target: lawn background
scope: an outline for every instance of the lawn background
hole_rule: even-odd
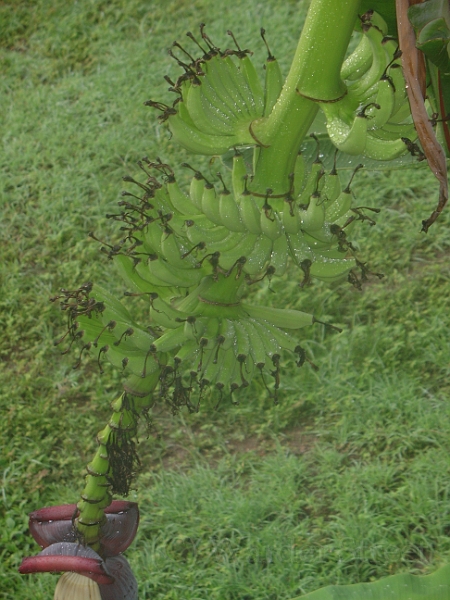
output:
[[[419,226],[436,204],[437,184],[420,165],[407,171],[359,173],[353,186],[358,204],[382,208],[376,227],[361,226],[356,236],[362,258],[385,279],[372,278],[361,293],[345,283],[329,286],[318,283],[300,291],[296,272],[252,292],[256,300],[313,311],[315,316],[345,328],[341,335],[317,325],[301,337],[320,372],[286,361],[278,407],[257,383],[241,395],[239,406],[223,401],[217,411],[206,405],[200,414],[172,416],[164,407],[155,407],[152,431],[140,435],[142,471],[129,498],[140,501],[142,516],[138,537],[127,555],[140,584],[140,599],[285,600],[328,584],[367,581],[397,572],[429,573],[450,560],[449,388],[449,213],[444,214],[425,236]],[[175,166],[181,182],[189,174],[176,166],[185,160],[206,169],[209,165],[173,147],[165,129],[157,123],[156,114],[142,104],[148,99],[169,100],[164,74],[176,78],[178,69],[165,50],[204,20],[216,45],[230,45],[226,30],[231,28],[242,46],[252,48],[261,66],[266,54],[258,32],[263,25],[271,48],[286,72],[304,16],[306,3],[282,0],[215,2],[210,0],[124,1],[7,0],[0,4],[1,132],[3,145],[0,160],[0,328],[1,426],[0,599],[43,600],[52,597],[56,576],[21,576],[16,572],[22,557],[38,551],[27,531],[27,513],[45,505],[76,501],[83,482],[84,468],[95,448],[95,435],[109,415],[109,404],[120,391],[120,376],[110,368],[101,379],[94,359],[73,370],[76,354],[62,356],[52,342],[63,333],[65,317],[49,299],[62,287],[70,289],[90,280],[124,292],[111,264],[87,235],[90,230],[103,240],[117,237],[115,226],[104,215],[115,210],[124,174],[138,175],[137,159],[158,156]],[[137,302],[136,312],[146,308]]]

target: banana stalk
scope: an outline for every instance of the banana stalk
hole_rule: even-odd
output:
[[[200,26],[201,43],[189,36],[202,50],[202,57],[187,64],[176,58],[184,73],[170,87],[177,97],[172,106],[150,101],[146,103],[161,111],[160,120],[167,123],[175,139],[192,153],[212,156],[234,151],[231,182],[219,186],[188,165],[194,172],[187,194],[179,185],[170,166],[145,159],[138,164],[146,173],[145,183],[123,178],[139,186],[140,197],[125,191],[118,214],[108,215],[121,223],[121,241],[103,245],[103,251],[116,265],[127,291],[120,301],[97,286],[86,285],[57,297],[68,316],[68,339],[82,344],[77,366],[86,352],[95,352],[100,367],[105,358],[124,374],[124,393],[113,405],[113,415],[98,436],[99,448],[87,468],[86,482],[77,507],[75,526],[85,544],[99,551],[106,509],[114,493],[127,494],[136,458],[134,443],[139,416],[150,407],[153,396],[167,402],[174,412],[183,407],[196,411],[203,393],[233,394],[246,387],[259,375],[275,398],[280,382],[280,357],[285,352],[298,352],[298,330],[315,324],[314,315],[296,310],[255,306],[244,300],[249,285],[284,274],[291,263],[298,268],[300,288],[310,284],[313,278],[334,283],[346,277],[356,282],[355,268],[363,268],[347,235],[355,221],[367,219],[360,209],[354,208],[349,185],[343,191],[335,168],[326,174],[318,156],[310,170],[298,152],[320,108],[325,114],[330,139],[340,151],[383,159],[396,157],[407,149],[399,134],[410,131],[411,122],[403,108],[405,96],[395,48],[384,39],[384,23],[375,15],[362,15],[362,41],[352,55],[343,61],[357,17],[360,0],[313,0],[285,83],[277,63],[261,31],[268,53],[264,85],[250,57],[250,50],[242,50],[232,35],[236,48],[221,51]],[[139,295],[147,304],[147,320],[142,327],[133,320],[131,298]],[[240,147],[253,148],[253,168],[249,166]]]

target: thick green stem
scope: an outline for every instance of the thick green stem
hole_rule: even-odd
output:
[[[270,188],[275,195],[283,194],[287,195],[290,189],[289,175],[294,172],[296,159],[303,140],[316,116],[318,109],[317,104],[296,94],[289,94],[288,90],[284,87],[269,120],[274,113],[276,108],[280,106],[278,113],[280,118],[267,124],[270,125],[275,124],[271,133],[272,141],[265,147],[260,148],[255,170],[255,174],[251,186],[251,191],[263,194]],[[258,123],[254,123],[253,130],[256,138],[260,141],[260,133],[258,129]]]
[[[318,107],[317,102],[334,102],[346,94],[346,87],[339,75],[357,16],[360,0],[312,0],[291,67],[280,95],[270,115],[252,123],[252,132],[261,145],[252,186],[253,190],[263,194],[268,187],[272,189],[274,194],[280,194],[289,190],[288,175],[293,172],[296,157],[302,142],[317,113]]]
[[[360,0],[312,0],[288,78],[292,77],[296,84],[297,91],[303,96],[321,102],[332,102],[337,100],[346,93],[346,87],[340,76],[340,72],[357,17]]]

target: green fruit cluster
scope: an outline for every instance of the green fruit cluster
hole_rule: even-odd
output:
[[[363,155],[374,160],[391,160],[406,152],[411,141],[417,137],[410,113],[400,61],[401,54],[397,41],[387,35],[387,26],[383,18],[372,10],[361,17],[361,38],[358,45],[342,65],[341,76],[347,87],[347,92],[339,101],[330,103],[321,103],[321,107],[326,117],[328,135],[335,146],[341,151],[351,155]]]
[[[168,89],[178,95],[172,107],[149,100],[146,104],[162,110],[160,121],[167,121],[175,140],[192,153],[206,155],[220,155],[237,146],[253,145],[257,142],[252,131],[251,122],[270,113],[281,91],[283,82],[278,62],[269,51],[265,66],[265,84],[263,89],[258,73],[249,56],[252,52],[240,48],[231,32],[236,48],[223,51],[212,43],[201,24],[200,32],[204,49],[191,33],[187,35],[198,44],[202,53],[201,58],[195,59],[186,53],[177,42],[173,45],[189,57],[190,62],[186,63],[172,55],[183,69],[183,74],[174,82],[170,81],[172,86]],[[261,33],[264,40],[264,29]]]
[[[345,232],[359,217],[352,207],[352,195],[349,187],[342,189],[337,171],[326,173],[320,161],[316,161],[297,193],[293,175],[291,189],[283,198],[254,194],[248,188],[249,178],[243,156],[235,152],[229,191],[220,176],[219,186],[213,185],[197,171],[192,178],[189,195],[181,190],[170,167],[160,161],[151,162],[146,158],[140,165],[148,174],[145,183],[123,178],[139,186],[141,196],[123,192],[119,213],[107,216],[122,223],[123,238],[118,244],[105,246],[103,250],[113,259],[128,289],[127,296],[140,295],[149,299],[149,317],[146,326],[138,326],[124,304],[99,287],[84,286],[78,290],[66,293],[63,305],[69,316],[69,332],[73,338],[82,341],[84,350],[97,350],[99,365],[105,357],[126,373],[125,391],[139,397],[147,396],[159,382],[160,394],[177,410],[183,404],[194,410],[205,389],[213,388],[230,393],[247,386],[255,376],[275,380],[275,390],[279,384],[279,362],[285,350],[295,353],[300,366],[306,358],[293,332],[314,323],[314,316],[300,311],[249,305],[242,300],[248,285],[267,277],[283,276],[290,260],[300,269],[299,285],[307,285],[312,278],[328,281],[340,280],[358,265]],[[304,169],[303,158],[299,156],[297,173]]]
[[[144,158],[139,164],[146,178],[143,183],[126,176],[124,180],[138,186],[139,194],[123,191],[118,214],[107,215],[121,224],[122,239],[114,245],[105,244],[102,249],[113,260],[125,283],[128,297],[137,295],[148,299],[148,322],[142,327],[134,321],[125,300],[118,300],[99,287],[84,286],[74,291],[65,291],[62,307],[69,313],[69,335],[82,343],[82,351],[96,349],[99,365],[105,357],[126,374],[125,391],[143,399],[157,389],[176,411],[182,405],[194,410],[208,389],[230,394],[247,386],[258,375],[266,385],[273,377],[275,392],[279,385],[279,364],[285,350],[293,353],[299,366],[307,359],[296,337],[296,331],[315,322],[314,316],[300,311],[249,305],[244,299],[248,286],[265,278],[284,276],[289,263],[298,268],[300,288],[315,278],[329,283],[346,277],[359,288],[369,270],[353,256],[355,249],[348,237],[357,220],[372,220],[354,205],[350,184],[343,188],[335,166],[327,173],[318,157],[309,169],[301,154],[297,156],[292,174],[281,179],[286,191],[261,190],[256,184],[259,166],[258,157],[264,150],[252,133],[252,121],[266,118],[276,104],[282,88],[282,79],[276,59],[268,49],[265,83],[262,87],[247,51],[238,46],[233,50],[220,51],[200,27],[202,58],[194,59],[176,42],[173,47],[189,57],[189,63],[176,59],[184,72],[170,88],[177,96],[172,108],[155,102],[147,103],[162,110],[161,120],[167,121],[175,139],[191,152],[209,155],[222,154],[234,148],[231,175],[211,181],[194,169],[188,193],[181,189],[169,164]],[[385,38],[383,21],[372,12],[363,16],[361,43],[342,66],[342,75],[348,83],[348,93],[338,102],[322,104],[331,140],[343,151],[374,154],[374,144],[390,147],[389,131],[396,126],[405,134],[404,87],[397,79],[396,54],[392,41]],[[253,168],[248,166],[239,148],[254,146]],[[286,168],[280,158],[272,163],[273,174]],[[366,140],[355,147],[355,138]]]
[[[193,153],[207,155],[221,155],[231,148],[260,144],[253,130],[255,122],[260,126],[271,112],[282,90],[283,81],[278,62],[269,49],[265,67],[265,79],[263,87],[250,57],[251,51],[239,48],[222,50],[213,44],[201,26],[200,31],[206,49],[196,42],[203,52],[202,56],[187,63],[177,59],[184,72],[169,89],[178,96],[171,107],[151,100],[145,103],[161,110],[160,121],[167,122],[176,141]],[[328,135],[333,144],[341,151],[351,155],[360,155],[376,160],[391,160],[407,152],[411,141],[417,137],[410,113],[400,61],[401,54],[396,40],[387,35],[387,26],[382,17],[372,10],[360,17],[361,40],[342,66],[341,77],[347,91],[342,98],[328,102],[317,100],[326,118]],[[190,32],[189,37],[196,41]]]

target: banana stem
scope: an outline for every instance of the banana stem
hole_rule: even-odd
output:
[[[275,125],[270,144],[259,149],[259,153],[255,168],[255,173],[251,186],[251,191],[263,194],[270,188],[273,194],[288,194],[290,187],[289,175],[294,172],[295,162],[302,143],[318,111],[318,105],[310,100],[299,96],[294,90],[294,95],[290,94],[285,85],[278,100],[269,118],[270,119],[279,105],[278,119],[264,124]],[[253,131],[257,139],[264,143],[265,128],[260,130],[257,123],[253,123]]]
[[[143,410],[149,407],[150,402],[149,397],[143,398],[129,398],[125,393],[112,403],[113,413],[106,427],[98,434],[97,439],[99,446],[92,460],[87,466],[87,473],[84,488],[77,506],[79,512],[76,522],[76,527],[84,543],[90,546],[96,551],[100,551],[101,537],[101,528],[105,521],[105,510],[111,502],[113,489],[122,486],[126,488],[131,478],[131,469],[135,456],[124,456],[134,448],[133,439],[136,434],[139,417]],[[158,381],[159,373],[155,373],[154,388]],[[117,479],[124,476],[129,481],[117,481]],[[119,453],[119,466],[117,462],[117,453]]]
[[[340,72],[357,17],[360,0],[312,0],[287,80],[291,85],[295,85],[299,94],[315,101],[324,102],[335,102],[346,93],[346,87],[340,76]]]
[[[295,160],[302,142],[317,113],[318,107],[317,102],[334,102],[346,94],[346,87],[340,76],[340,72],[357,16],[360,0],[312,0],[290,70],[278,99],[270,115],[252,123],[253,136],[262,144],[256,166],[252,189],[261,193],[270,187],[276,195],[289,190],[288,177],[294,170]]]

